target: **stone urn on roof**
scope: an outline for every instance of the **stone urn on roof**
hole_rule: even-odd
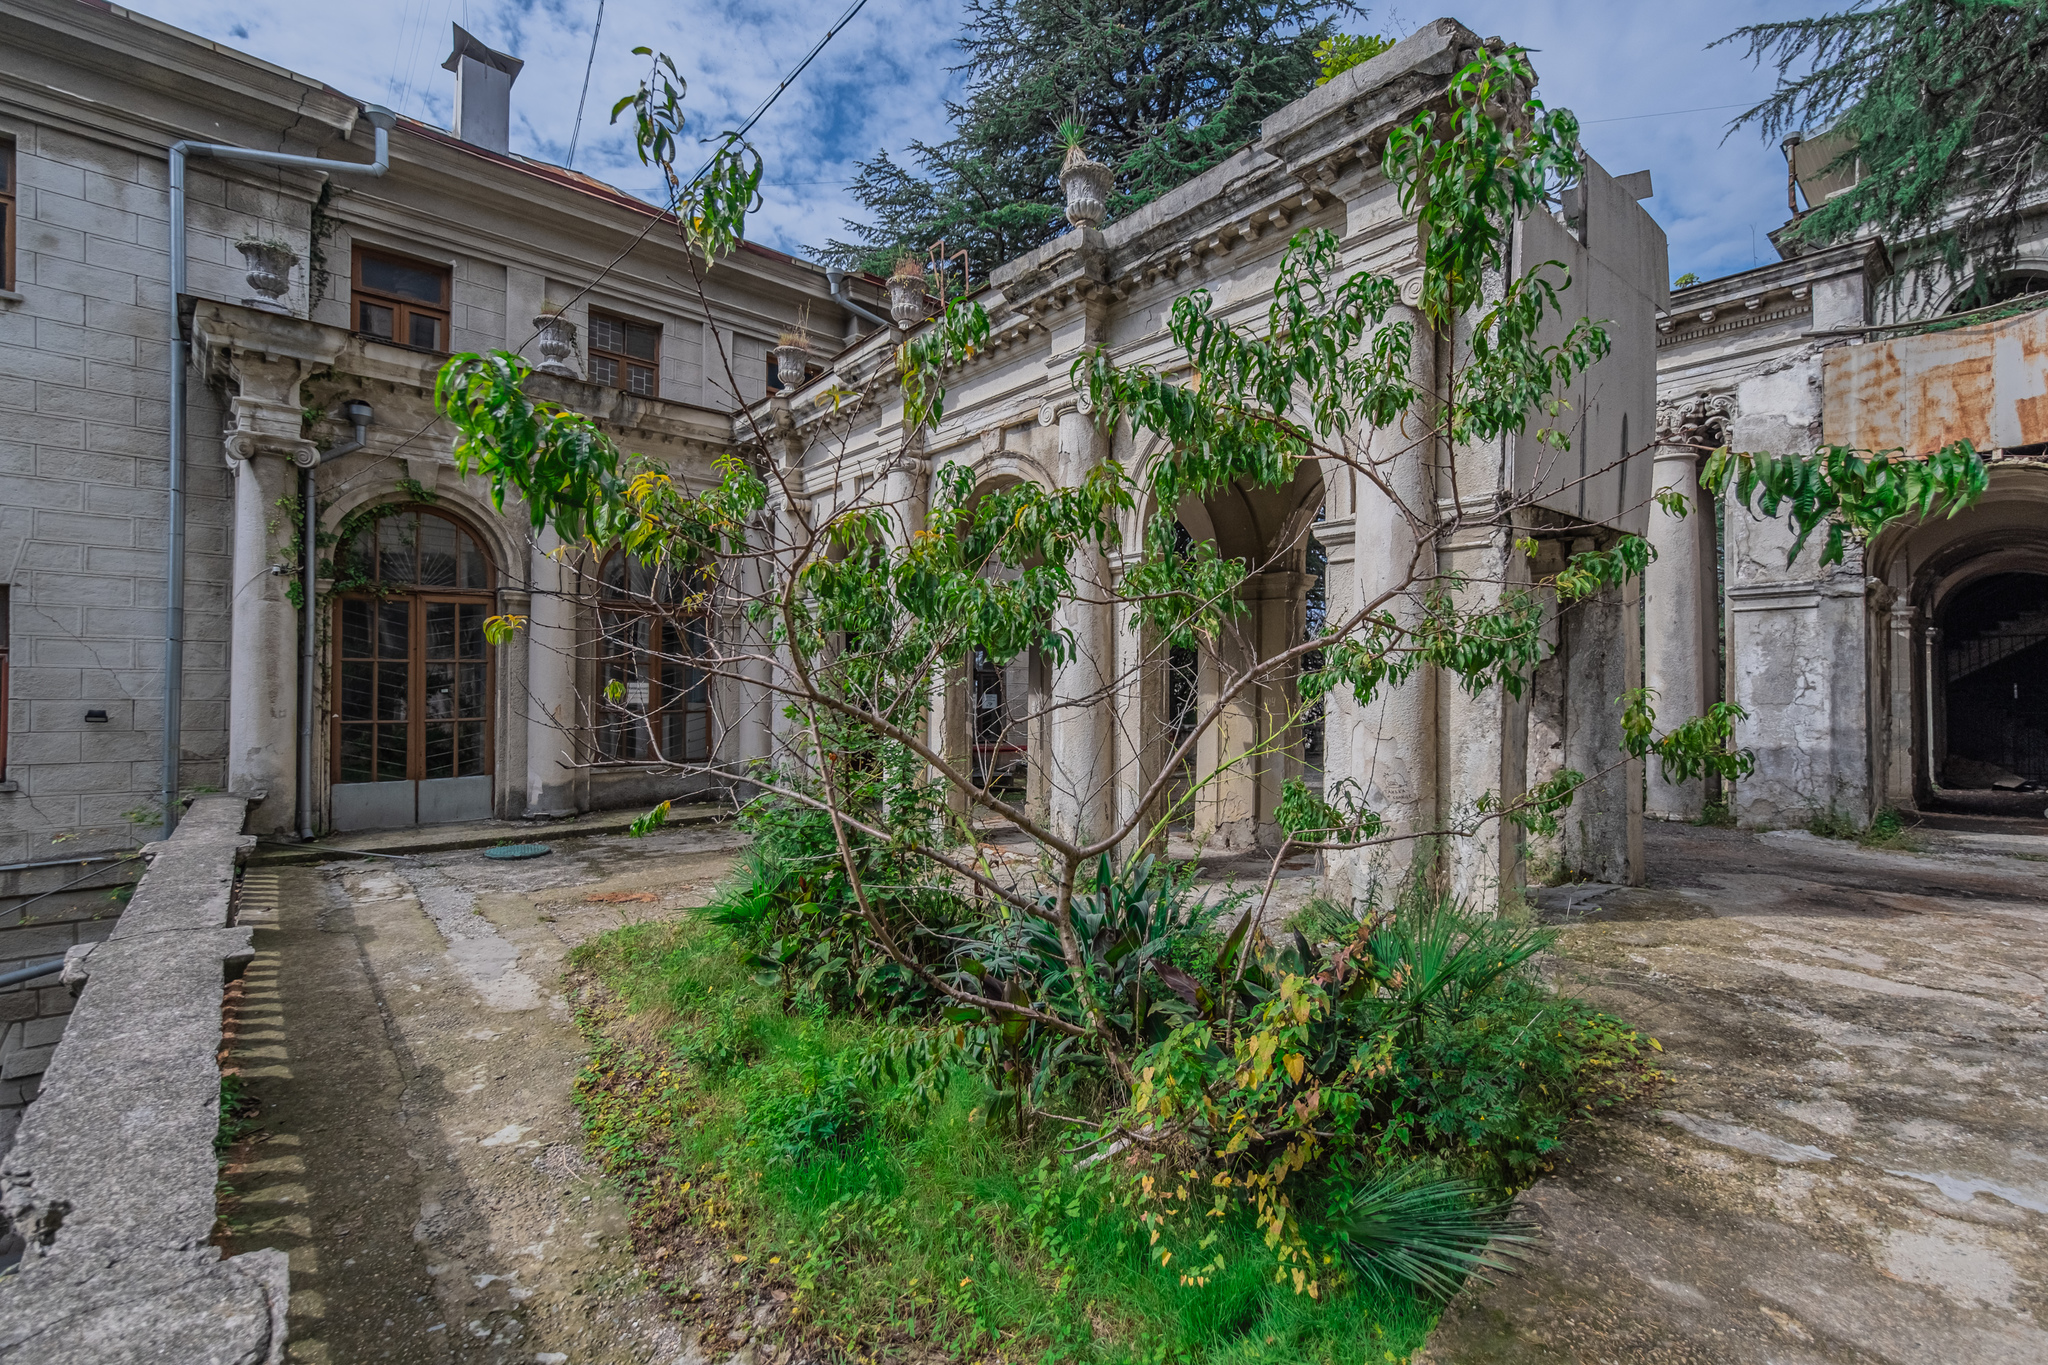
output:
[[[1106,218],[1108,197],[1113,183],[1113,175],[1110,165],[1091,159],[1084,145],[1085,130],[1076,120],[1068,119],[1060,124],[1058,136],[1067,149],[1060,177],[1066,201],[1066,219],[1076,228],[1099,228]]]

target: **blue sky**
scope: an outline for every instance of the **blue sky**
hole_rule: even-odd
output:
[[[1650,168],[1657,194],[1646,205],[1669,234],[1671,271],[1711,278],[1775,258],[1765,234],[1785,220],[1783,156],[1749,130],[1724,138],[1727,121],[1773,85],[1734,49],[1707,45],[1743,23],[1800,16],[1842,6],[1736,0],[1464,0],[1437,8],[1375,7],[1346,27],[1398,36],[1446,12],[1483,35],[1499,35],[1532,48],[1545,99],[1581,115],[1588,152],[1615,174]],[[141,0],[135,9],[443,127],[450,119],[453,75],[441,70],[454,21],[528,63],[513,90],[513,150],[560,162],[568,152],[599,0],[348,0],[348,22],[309,21],[306,0]],[[945,98],[959,93],[958,7],[943,0],[871,0],[754,131],[769,168],[765,206],[749,235],[792,252],[825,240],[855,208],[845,189],[856,162],[878,150],[946,136]],[[671,53],[689,84],[687,105],[704,131],[739,123],[846,8],[850,0],[790,0],[746,6],[711,0],[606,0],[575,166],[630,190],[650,190],[654,180],[634,161],[627,138],[606,123],[611,102],[634,87],[645,66],[630,50],[641,44]]]

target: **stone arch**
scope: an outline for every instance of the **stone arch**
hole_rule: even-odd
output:
[[[1868,569],[1877,586],[1870,597],[1872,764],[1888,804],[1991,810],[2016,801],[1975,794],[1986,765],[2003,769],[2038,768],[2018,775],[2048,785],[2048,690],[2035,695],[2040,662],[2048,662],[2048,466],[2025,463],[1995,467],[1986,494],[1965,513],[1892,527],[1869,548]],[[2001,727],[2018,748],[1987,755],[1986,731]],[[2016,803],[2037,816],[2037,796]]]

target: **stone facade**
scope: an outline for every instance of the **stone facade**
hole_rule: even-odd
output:
[[[1142,472],[1152,440],[1102,428],[1068,377],[1080,349],[1100,343],[1120,363],[1183,364],[1163,324],[1175,298],[1206,287],[1231,319],[1262,318],[1284,247],[1303,228],[1337,233],[1345,269],[1369,269],[1406,282],[1401,317],[1418,318],[1420,246],[1416,224],[1379,168],[1386,130],[1433,100],[1480,40],[1444,19],[1267,118],[1260,142],[1171,193],[1101,229],[1083,226],[994,271],[982,299],[993,328],[987,346],[950,374],[944,422],[903,458],[901,394],[882,382],[879,399],[849,415],[813,398],[831,387],[867,391],[891,360],[881,339],[848,349],[811,387],[761,407],[755,420],[782,430],[780,461],[800,493],[783,511],[779,544],[793,544],[833,511],[867,503],[887,507],[902,531],[919,525],[932,480],[948,465],[966,465],[984,489],[1024,480],[1070,486],[1107,458]],[[1632,589],[1570,611],[1533,691],[1519,700],[1494,687],[1474,697],[1425,673],[1361,709],[1344,693],[1328,707],[1322,772],[1306,771],[1292,680],[1245,690],[1199,742],[1191,836],[1214,848],[1275,847],[1281,784],[1293,776],[1352,782],[1404,834],[1439,828],[1484,792],[1511,798],[1565,766],[1605,775],[1581,795],[1565,832],[1543,857],[1619,882],[1640,875],[1640,770],[1621,762],[1618,697],[1640,679]],[[1396,465],[1410,506],[1491,509],[1499,495],[1533,502],[1524,525],[1480,524],[1425,551],[1429,575],[1467,575],[1477,602],[1561,567],[1565,556],[1644,528],[1651,473],[1654,314],[1665,296],[1664,236],[1640,206],[1648,176],[1616,178],[1590,165],[1573,218],[1536,213],[1516,227],[1515,261],[1560,260],[1572,273],[1564,313],[1609,319],[1615,348],[1574,395],[1573,448],[1562,457],[1530,435],[1480,449],[1440,449]],[[1058,624],[1073,633],[1079,658],[1055,669],[1034,658],[1006,672],[1028,765],[1027,800],[1059,829],[1098,836],[1129,820],[1163,761],[1171,664],[1164,649],[1096,606],[1078,605]],[[1302,642],[1309,574],[1299,536],[1306,521],[1326,554],[1329,612],[1338,618],[1400,579],[1413,547],[1408,523],[1353,470],[1308,465],[1285,493],[1242,489],[1174,509],[1188,535],[1265,568],[1246,583],[1243,621],[1194,660],[1205,711],[1247,665]],[[1483,900],[1521,877],[1525,848],[1489,823],[1478,837],[1447,843],[1455,889]],[[1406,854],[1329,854],[1331,893],[1364,897]],[[956,677],[935,712],[933,744],[967,761],[969,679]],[[1415,374],[1428,381],[1465,340],[1416,326]],[[1112,584],[1126,565],[1122,548],[1078,569],[1089,580]],[[1123,526],[1121,547],[1136,547],[1148,505]],[[1396,432],[1372,432],[1362,444],[1399,442]],[[1527,536],[1540,546],[1533,562],[1515,542]]]
[[[1647,580],[1647,681],[1674,720],[1723,698],[1745,709],[1736,742],[1756,755],[1756,772],[1721,796],[1740,825],[1767,828],[1823,821],[1864,825],[1884,809],[1941,805],[1945,788],[1978,784],[1946,779],[1951,753],[1947,668],[1944,623],[1966,593],[2012,585],[2011,626],[1989,650],[2028,648],[2026,603],[2048,590],[2048,472],[2038,459],[2048,422],[2034,416],[2048,385],[2037,357],[2048,353],[2048,314],[1964,319],[1927,331],[1951,306],[1953,283],[1916,272],[1914,248],[1867,239],[1789,254],[1767,266],[1679,289],[1658,322],[1659,485],[1693,495],[1700,458],[1719,444],[1746,451],[1809,452],[1825,444],[1923,454],[1961,437],[1994,459],[1989,491],[1976,506],[1952,519],[1908,520],[1831,566],[1821,565],[1821,537],[1788,564],[1794,536],[1784,519],[1760,520],[1734,506],[1651,523],[1658,559]],[[1649,812],[1661,818],[1698,819],[1710,795],[1701,781],[1670,785],[1650,775]],[[2032,210],[2023,222],[2016,288],[2048,274],[2048,221]],[[2015,683],[2010,729],[2039,737],[2016,752],[2048,747],[2044,718],[2029,722],[2025,684]],[[2037,757],[2026,778],[2048,783],[2048,761]]]
[[[542,360],[537,316],[560,314],[574,338],[534,392],[597,416],[620,442],[698,480],[732,441],[731,411],[767,392],[766,349],[808,307],[814,336],[854,330],[819,268],[750,244],[708,273],[709,324],[672,222],[601,182],[400,120],[383,176],[244,163],[195,153],[186,160],[186,286],[177,311],[185,396],[186,551],[180,788],[248,794],[251,832],[272,838],[335,827],[335,604],[319,603],[310,803],[298,801],[299,645],[299,462],[335,453],[314,471],[324,534],[366,510],[420,502],[483,548],[490,576],[471,597],[492,612],[530,615],[535,627],[489,653],[480,790],[457,812],[515,818],[683,797],[704,781],[593,761],[601,638],[591,606],[597,565],[586,556],[553,559],[519,507],[493,510],[482,481],[458,477],[431,392],[444,353],[508,348]],[[374,134],[359,102],[305,78],[123,10],[59,0],[0,0],[0,149],[12,154],[19,225],[9,289],[0,292],[0,586],[6,590],[7,718],[0,800],[0,865],[30,863],[0,885],[0,969],[105,936],[120,908],[107,897],[133,870],[117,867],[22,911],[14,908],[89,869],[52,863],[153,838],[162,810],[170,333],[168,148],[180,138],[369,165]],[[418,350],[364,334],[357,306],[359,248],[445,272],[444,333]],[[66,991],[0,989],[0,1102],[7,1122],[28,1097],[71,1003]],[[592,381],[593,313],[652,328],[658,354],[643,392]],[[713,740],[722,758],[765,753],[767,721],[727,688],[711,697]],[[349,454],[351,401],[370,405],[365,445]],[[848,280],[871,308],[882,297],[874,281]],[[251,267],[267,255],[284,281]]]

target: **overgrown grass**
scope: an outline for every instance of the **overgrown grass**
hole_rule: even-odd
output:
[[[1423,1341],[1437,1310],[1423,1299],[1357,1282],[1317,1300],[1275,1281],[1273,1257],[1247,1219],[1226,1217],[1185,1233],[1186,1255],[1167,1261],[1116,1204],[1106,1163],[1080,1175],[1058,1160],[1061,1132],[1051,1123],[1025,1138],[986,1119],[992,1092],[976,1074],[957,1068],[942,1095],[919,1095],[872,1064],[903,1032],[857,1018],[785,1014],[777,987],[758,983],[716,926],[697,919],[629,926],[582,947],[573,964],[601,984],[606,1002],[584,1014],[594,1050],[577,1090],[592,1148],[635,1197],[643,1261],[672,1258],[657,1242],[681,1232],[722,1242],[740,1276],[760,1288],[788,1291],[805,1334],[844,1358],[1045,1360],[1108,1365],[1231,1365],[1403,1361]],[[1199,1284],[1184,1283],[1182,1268],[1196,1258],[1222,1266]],[[667,1286],[679,1300],[692,1294],[694,1266]]]
[[[1810,813],[1807,830],[1818,837],[1856,842],[1865,847],[1903,851],[1917,851],[1921,846],[1901,813],[1893,807],[1882,808],[1866,826],[1854,817],[1831,806],[1825,809],[1817,808]]]

